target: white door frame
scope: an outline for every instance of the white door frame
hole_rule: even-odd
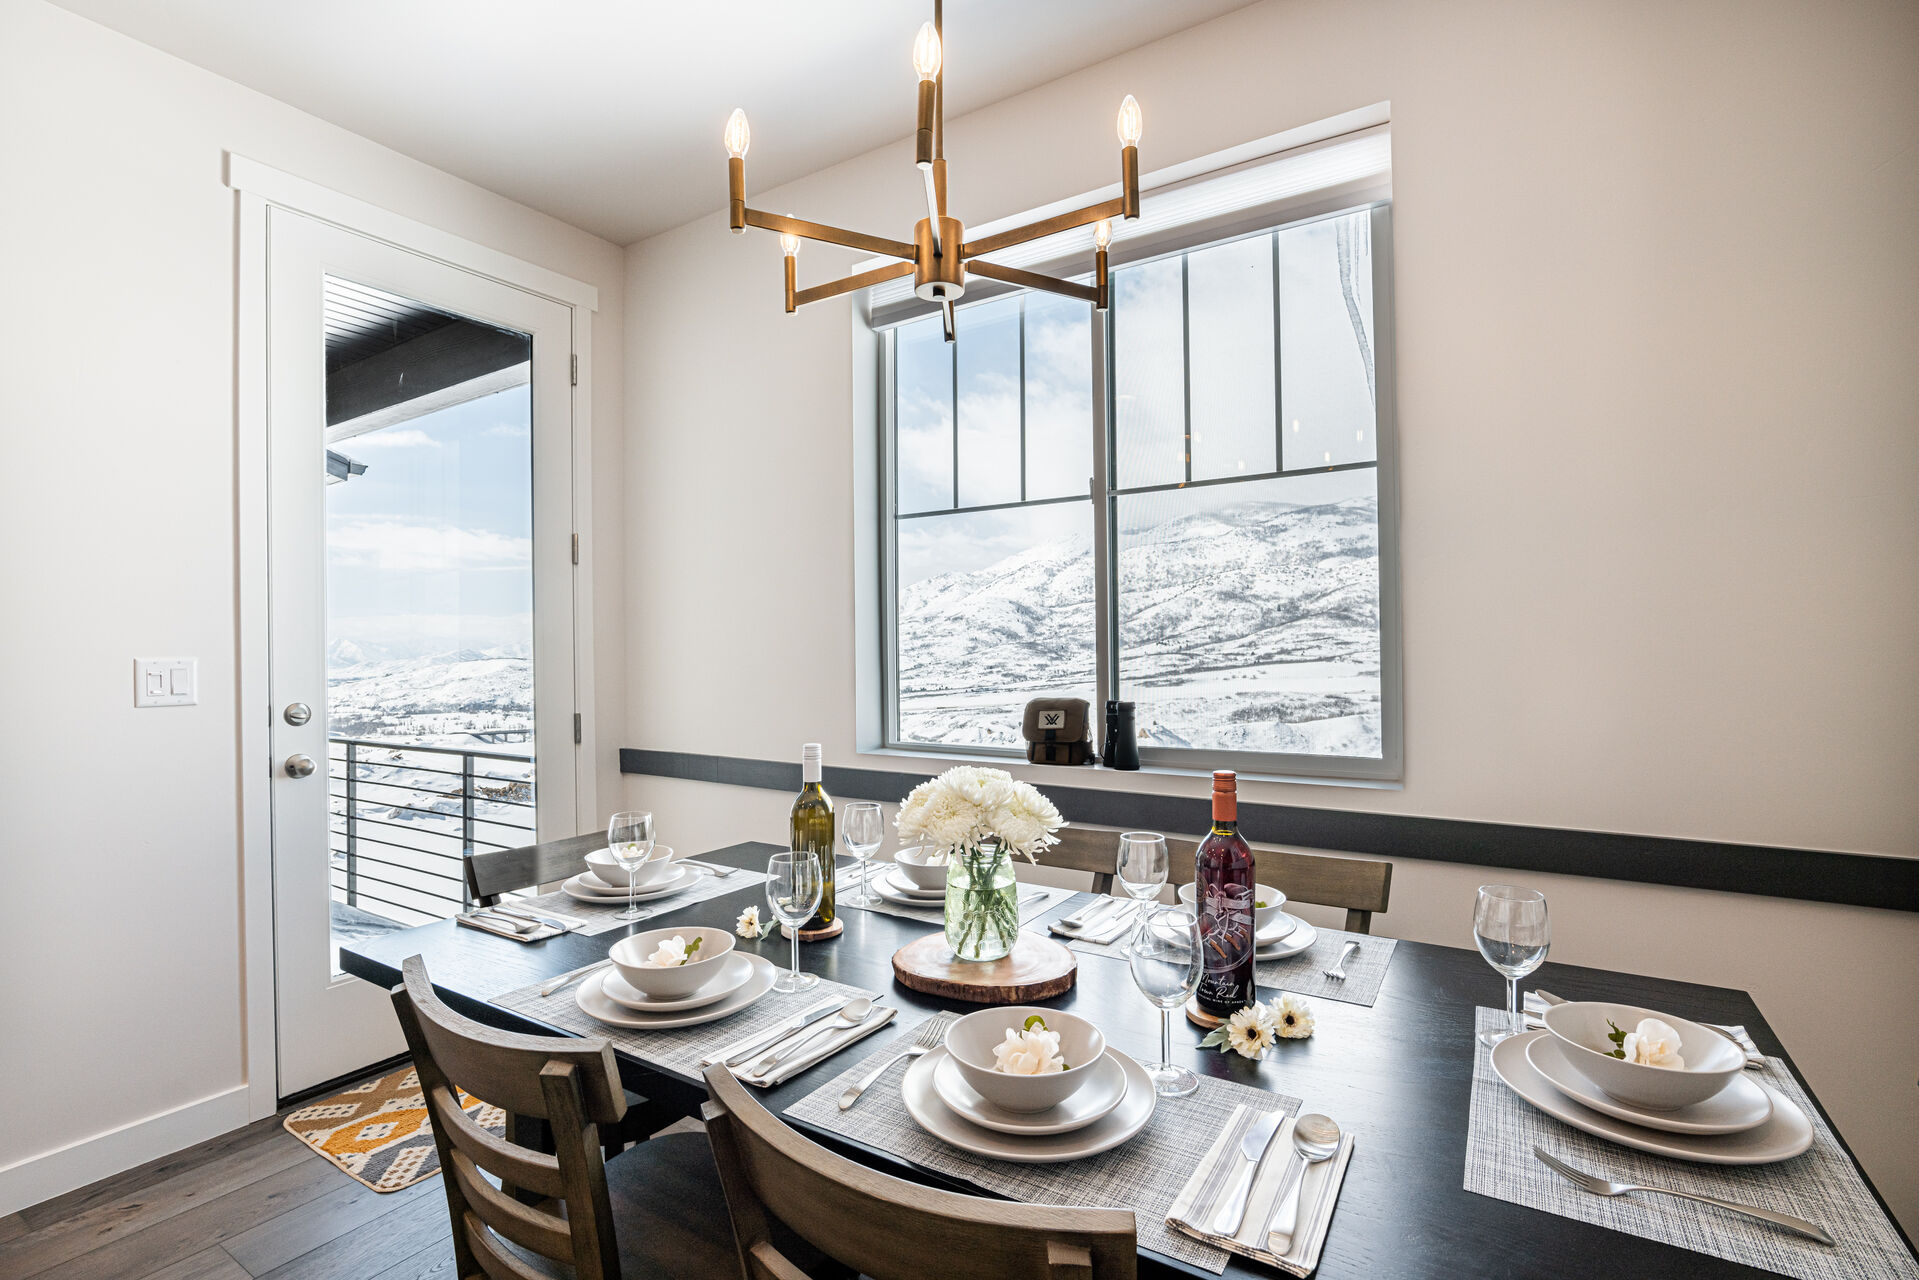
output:
[[[268,601],[266,235],[267,207],[280,207],[545,297],[571,308],[576,377],[572,392],[571,496],[575,534],[591,529],[590,443],[591,325],[599,290],[576,280],[229,152],[226,182],[237,196],[236,554],[237,558],[240,854],[243,954],[244,1067],[249,1119],[269,1117],[278,1107],[271,843],[273,761],[269,739],[271,704]],[[574,701],[581,731],[575,750],[575,828],[596,826],[591,538],[581,536],[574,578]]]

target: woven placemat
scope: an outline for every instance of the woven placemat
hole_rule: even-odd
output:
[[[837,1107],[840,1093],[881,1058],[910,1042],[918,1023],[899,1032],[891,1044],[866,1058],[787,1109],[785,1114],[1008,1198],[1034,1204],[1124,1208],[1134,1211],[1141,1246],[1217,1273],[1225,1270],[1226,1251],[1168,1228],[1165,1219],[1174,1199],[1241,1104],[1263,1112],[1282,1108],[1289,1116],[1299,1109],[1298,1099],[1203,1075],[1197,1092],[1185,1098],[1161,1098],[1151,1119],[1139,1134],[1114,1149],[1082,1160],[1056,1164],[1017,1164],[980,1157],[944,1144],[921,1129],[906,1110],[899,1088],[905,1065],[892,1066],[848,1111]]]
[[[693,883],[683,890],[639,903],[640,916],[634,922],[619,918],[627,904],[621,901],[605,904],[585,902],[559,891],[524,900],[509,900],[508,904],[537,912],[546,912],[583,921],[583,927],[573,931],[584,936],[591,936],[652,918],[674,910],[762,884],[768,879],[764,872],[737,870],[731,875],[721,877],[695,868]]]
[[[282,1123],[287,1131],[355,1181],[378,1193],[395,1193],[441,1171],[428,1108],[415,1069],[409,1065],[302,1107],[288,1114]],[[505,1112],[460,1091],[461,1107],[479,1126],[498,1136],[504,1132]]]
[[[1491,1050],[1477,1041],[1463,1184],[1468,1191],[1804,1280],[1914,1280],[1919,1267],[1817,1109],[1781,1061],[1770,1057],[1759,1077],[1806,1113],[1815,1128],[1812,1147],[1799,1157],[1768,1165],[1718,1166],[1675,1160],[1634,1151],[1578,1130],[1533,1108],[1504,1084],[1491,1068]],[[1785,1212],[1819,1223],[1839,1243],[1829,1247],[1739,1215],[1661,1195],[1594,1196],[1579,1190],[1534,1158],[1536,1144],[1579,1169],[1610,1180],[1687,1190]],[[1505,1026],[1503,1010],[1477,1009],[1476,1031]]]
[[[927,908],[913,907],[879,898],[876,890],[870,906],[862,902],[862,874],[877,879],[890,873],[894,865],[890,862],[869,863],[864,872],[855,872],[842,876],[842,882],[836,889],[836,909],[864,910],[941,926],[944,921],[944,904],[939,903]],[[1021,884],[1019,910],[1022,922],[1028,921],[1048,912],[1073,893],[1070,889]]]

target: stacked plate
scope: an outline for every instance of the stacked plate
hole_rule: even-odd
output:
[[[576,1004],[585,1014],[604,1024],[633,1029],[669,1029],[716,1021],[746,1008],[771,989],[780,970],[764,957],[731,950],[731,940],[723,930],[695,927],[647,931],[615,943],[608,967],[590,974],[576,989]],[[647,965],[644,959],[669,936],[686,942],[697,936],[708,951],[725,948],[710,960],[701,961],[689,956],[683,964],[663,969]],[[655,989],[644,992],[635,982]]]
[[[883,864],[875,864],[870,883],[873,892],[882,899],[893,904],[928,909],[939,909],[944,906],[945,888],[930,889],[917,886],[897,868]]]
[[[563,883],[562,890],[576,900],[589,903],[621,905],[664,897],[683,890],[695,880],[697,874],[694,868],[683,865],[667,865],[640,885],[629,895],[626,883],[609,883],[592,870],[580,872]]]
[[[1081,1159],[1118,1146],[1136,1135],[1152,1117],[1157,1098],[1152,1080],[1141,1064],[1112,1048],[1085,1021],[1052,1009],[999,1008],[968,1015],[948,1030],[947,1044],[915,1060],[902,1081],[902,1098],[909,1115],[930,1134],[959,1149],[990,1158],[1019,1163],[1053,1163]],[[993,1060],[986,1048],[1036,1014],[1062,1033],[1062,1052],[1085,1057],[1075,1070],[1044,1076],[997,1076],[983,1065]],[[1028,1090],[1066,1096],[1041,1109],[1022,1109],[1048,1096],[1025,1097]],[[977,1085],[1000,1096],[990,1099]]]
[[[1318,932],[1310,923],[1282,911],[1273,919],[1258,929],[1255,935],[1255,959],[1260,961],[1282,959],[1299,954],[1311,948],[1318,939]]]
[[[1547,1028],[1502,1040],[1491,1053],[1493,1070],[1516,1094],[1541,1111],[1594,1136],[1657,1155],[1712,1164],[1759,1164],[1789,1159],[1809,1149],[1813,1131],[1807,1115],[1777,1091],[1745,1072],[1745,1051],[1727,1037],[1700,1024],[1631,1006],[1585,1002],[1552,1006],[1547,1015]],[[1684,1068],[1657,1067],[1615,1058],[1607,1033],[1612,1027],[1630,1031],[1644,1018],[1657,1018],[1678,1032]]]

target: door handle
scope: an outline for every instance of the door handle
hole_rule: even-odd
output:
[[[306,754],[297,753],[288,757],[284,766],[287,775],[294,778],[304,778],[314,773],[316,766],[314,760]]]

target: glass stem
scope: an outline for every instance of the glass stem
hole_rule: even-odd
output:
[[[1512,1035],[1519,1035],[1523,1030],[1520,1019],[1518,989],[1518,977],[1507,976],[1507,1009],[1509,1021],[1509,1030]]]
[[[1161,1039],[1162,1047],[1161,1062],[1168,1070],[1172,1070],[1170,1044],[1170,1022],[1171,1014],[1170,1009],[1162,1008],[1162,1034]]]
[[[792,973],[797,981],[798,975],[798,964],[800,952],[800,922],[789,926],[792,933]]]

